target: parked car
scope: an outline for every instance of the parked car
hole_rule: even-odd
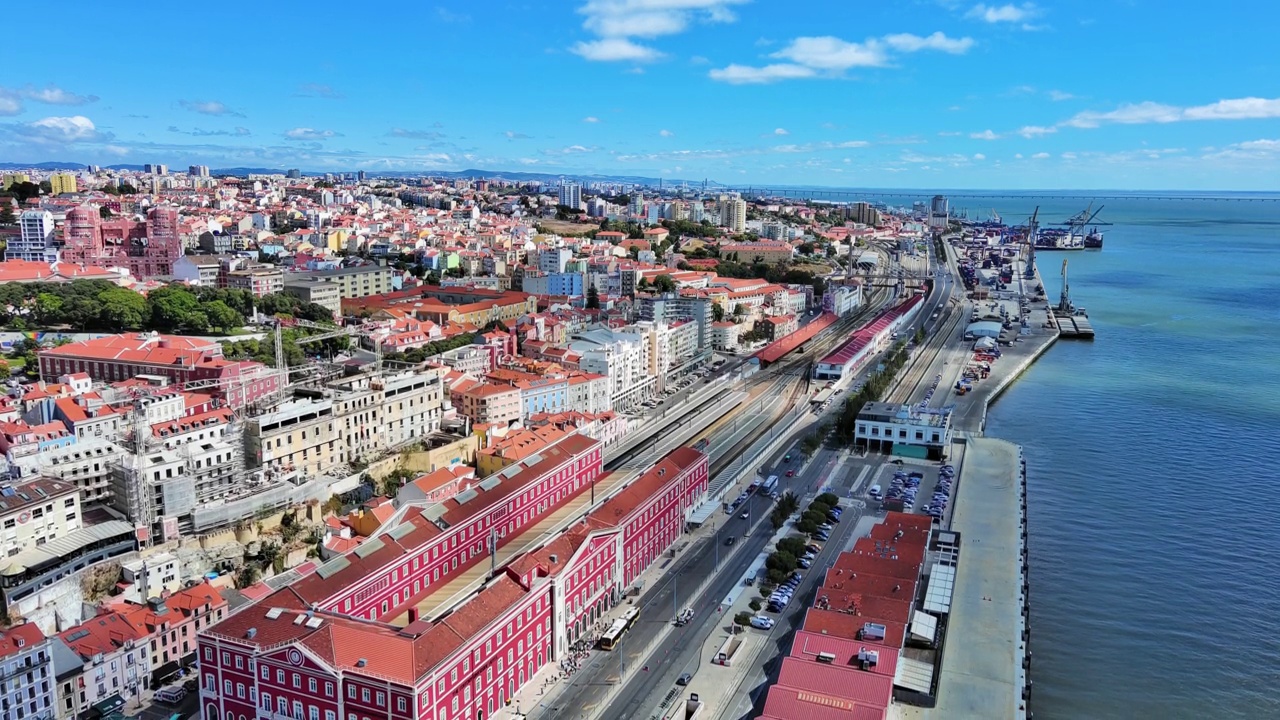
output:
[[[692,675],[686,672],[680,675],[676,682],[677,685],[682,686],[687,686],[692,679]]]
[[[750,621],[752,626],[759,629],[768,630],[774,626],[775,621],[769,617],[756,615]]]

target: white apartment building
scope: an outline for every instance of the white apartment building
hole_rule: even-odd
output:
[[[111,475],[111,466],[119,461],[125,450],[111,440],[95,438],[66,446],[46,449],[24,459],[21,465],[21,473],[24,478],[40,476],[54,478],[76,486],[80,492],[80,502],[85,506],[109,504],[112,498]]]
[[[594,414],[598,414],[612,410],[612,404],[609,377],[602,375],[583,373],[575,373],[568,378],[567,408],[573,411]]]
[[[182,583],[179,560],[167,551],[121,564],[123,581],[129,584],[124,594],[125,599],[136,604],[145,604],[149,599],[163,597],[166,593],[174,593],[181,589]]]
[[[581,185],[571,182],[565,182],[560,185],[559,192],[559,205],[561,205],[576,209],[581,208]]]
[[[55,243],[55,227],[52,213],[41,210],[28,210],[21,213],[19,220],[20,232],[18,237],[10,239],[5,251],[5,260],[20,260],[49,263],[57,262],[58,253]]]
[[[55,677],[51,660],[51,642],[34,623],[27,622],[0,631],[0,708],[2,717],[15,720],[53,720],[57,717]]]
[[[745,231],[746,225],[746,216],[747,204],[742,198],[732,197],[722,197],[719,203],[720,225],[735,233],[741,233]]]
[[[657,378],[650,370],[653,362],[651,357],[655,343],[649,341],[640,333],[625,333],[597,327],[580,334],[570,343],[570,349],[580,354],[579,367],[585,372],[607,376],[609,380],[611,402],[614,409],[623,410],[632,409],[655,394]]]
[[[38,478],[24,482],[0,485],[0,556],[9,557],[67,535],[82,527],[81,509],[78,490],[74,484],[50,478]]]

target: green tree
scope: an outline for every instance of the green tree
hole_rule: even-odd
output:
[[[12,205],[7,197],[0,197],[0,226],[10,226],[16,224],[16,218]]]
[[[43,292],[35,297],[34,312],[36,321],[45,325],[55,324],[62,322],[62,311],[64,304],[63,299],[57,295],[47,292]]]
[[[712,305],[713,322],[719,322],[723,321],[725,314],[723,306],[718,303]]]
[[[207,318],[209,326],[225,331],[229,331],[244,324],[244,316],[221,300],[215,300],[203,305],[203,312]]]
[[[676,281],[667,274],[663,274],[655,277],[652,283],[657,290],[664,293],[674,292],[677,287]]]
[[[586,295],[586,309],[600,309],[600,304],[599,293],[595,285],[593,284],[588,287]]]
[[[832,508],[839,504],[839,498],[836,494],[829,492],[825,492],[818,496],[815,501],[820,502]]]
[[[315,303],[308,303],[301,305],[298,309],[298,317],[312,322],[333,324],[333,312],[328,308],[322,305]]]
[[[99,209],[100,218],[104,220],[110,219],[113,215],[111,209],[105,206],[100,206]]]
[[[121,329],[141,329],[149,319],[149,310],[146,299],[138,293],[122,288],[109,288],[99,293],[97,299],[99,310],[98,320],[104,328]]]
[[[147,297],[153,327],[163,331],[168,331],[206,329],[209,319],[201,312],[200,302],[190,290],[178,285],[170,285],[151,291]]]

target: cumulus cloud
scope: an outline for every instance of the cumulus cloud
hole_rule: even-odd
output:
[[[547,149],[540,152],[545,155],[564,155],[585,154],[597,152],[600,148],[593,146],[585,146],[578,144],[556,149]]]
[[[180,100],[179,105],[185,109],[196,113],[214,116],[245,117],[242,113],[233,110],[223,103],[219,101],[202,101]]]
[[[985,154],[980,153],[976,153],[973,155],[973,159],[978,161],[985,160],[986,158]]]
[[[662,137],[666,138],[674,136],[674,134],[672,131],[665,129],[661,129],[658,134]]]
[[[318,141],[340,136],[340,133],[330,130],[319,130],[308,127],[299,127],[288,130],[284,134],[285,138],[291,140]]]
[[[583,122],[588,123],[592,123],[592,124],[600,122],[599,118],[594,116],[588,116],[583,118]]]
[[[989,129],[979,132],[970,133],[969,137],[973,139],[977,139],[990,141],[998,139],[1001,136]]]
[[[1046,159],[1050,157],[1050,154],[1046,152],[1039,152],[1032,155],[1032,159]]]
[[[980,20],[991,24],[1004,23],[1023,23],[1037,17],[1040,13],[1039,8],[1032,3],[1025,3],[1021,5],[1007,4],[1002,6],[988,5],[979,3],[972,8],[965,14],[967,18]]]
[[[505,137],[512,140],[521,139],[531,139],[531,136],[524,133],[517,132],[508,130],[503,133]]]
[[[1074,94],[1058,90],[1049,90],[1048,94],[1051,100],[1055,101],[1063,101],[1073,99],[1076,97]]]
[[[68,117],[51,116],[15,127],[16,133],[32,141],[54,144],[67,144],[81,142],[94,142],[104,140],[108,138],[98,131],[92,121],[84,116],[77,115]]]
[[[775,135],[788,135],[789,131],[784,128],[779,127],[774,129],[773,134]]]
[[[777,82],[781,80],[820,77],[842,77],[846,70],[864,67],[884,67],[890,65],[895,53],[912,53],[928,50],[959,54],[967,52],[975,43],[971,38],[950,38],[940,31],[926,37],[907,33],[890,34],[880,38],[870,38],[862,42],[851,42],[833,36],[797,37],[781,49],[769,55],[771,59],[787,61],[758,67],[733,64],[721,69],[712,70],[709,75],[712,79],[737,84]]]
[[[22,102],[16,97],[4,94],[3,92],[0,92],[0,116],[10,116],[20,114],[23,110]]]
[[[589,0],[578,8],[578,13],[584,16],[583,28],[598,38],[594,40],[576,43],[569,50],[587,60],[604,62],[619,61],[647,62],[661,58],[665,55],[654,48],[633,42],[629,38],[651,39],[684,33],[696,22],[721,23],[734,21],[736,17],[730,8],[742,4],[748,0]]]
[[[410,129],[400,128],[393,128],[388,134],[394,137],[430,140],[440,139],[446,136],[443,133],[433,130]]]
[[[663,58],[664,54],[652,48],[637,44],[625,38],[605,38],[589,42],[581,41],[571,47],[570,51],[590,61],[610,62],[615,61],[650,62]]]

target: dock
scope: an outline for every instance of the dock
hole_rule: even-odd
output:
[[[1087,316],[1081,315],[1064,315],[1050,314],[1049,321],[1055,324],[1059,332],[1059,337],[1065,339],[1073,339],[1094,340],[1095,332]]]

